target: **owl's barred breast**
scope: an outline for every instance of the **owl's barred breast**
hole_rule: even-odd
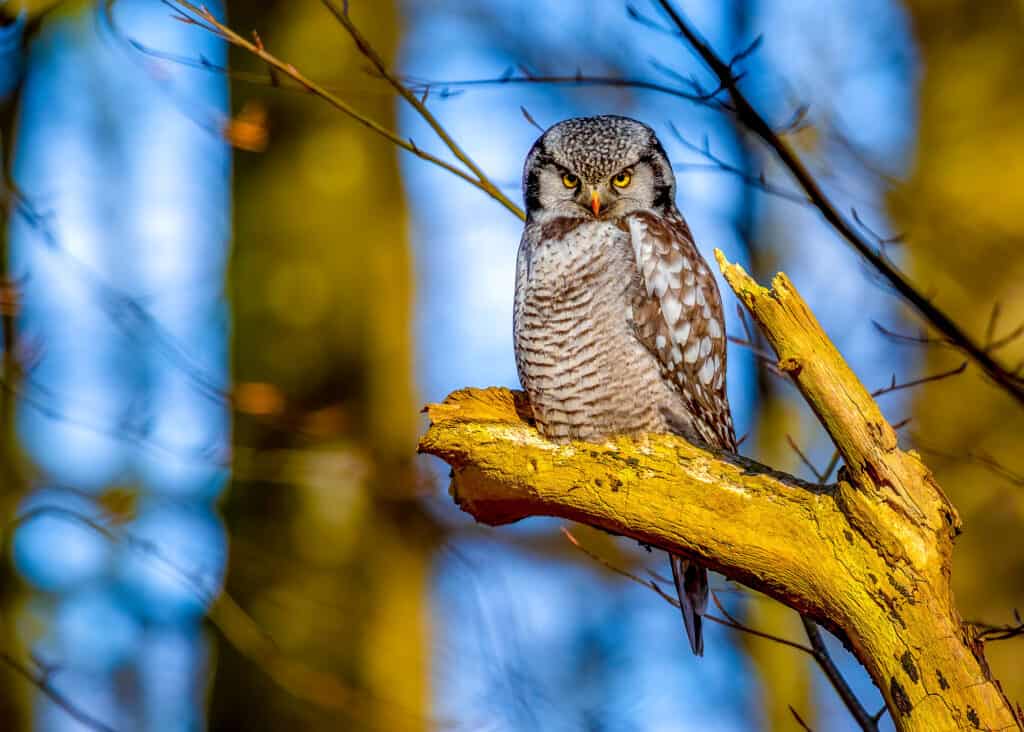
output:
[[[721,298],[714,278],[695,245],[690,230],[674,204],[675,180],[670,161],[652,129],[640,122],[616,115],[568,119],[549,128],[533,145],[524,164],[523,191],[527,214],[517,265],[514,324],[517,367],[540,431],[547,439],[599,441],[609,437],[647,432],[670,432],[712,447],[735,450],[736,444],[725,388],[726,340]],[[707,571],[691,558],[672,556],[672,573],[691,650],[697,655],[703,654],[702,620],[709,598]]]
[[[629,234],[611,222],[577,220],[554,234],[537,225],[528,226],[519,251],[514,330],[517,363],[521,382],[528,393],[539,431],[552,440],[595,440],[614,435],[647,432],[681,431],[679,421],[685,410],[679,396],[666,381],[653,354],[638,340],[632,318],[632,302],[642,286]]]

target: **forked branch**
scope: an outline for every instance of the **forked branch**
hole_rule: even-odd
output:
[[[739,267],[726,262],[719,252],[719,262],[728,281],[779,356],[779,367],[791,377],[829,432],[845,463],[836,485],[816,486],[735,455],[702,449],[671,435],[649,435],[641,443],[622,438],[599,444],[556,445],[543,439],[530,423],[528,404],[521,395],[503,389],[461,390],[427,409],[431,423],[419,450],[441,457],[454,468],[451,492],[458,505],[480,521],[494,526],[541,514],[572,519],[667,550],[699,558],[703,563],[806,614],[845,640],[880,687],[898,730],[992,729],[1019,728],[1020,723],[988,671],[979,645],[972,641],[955,608],[949,584],[952,543],[959,526],[957,514],[916,455],[900,450],[893,430],[786,277],[779,274],[770,290],[759,286]]]

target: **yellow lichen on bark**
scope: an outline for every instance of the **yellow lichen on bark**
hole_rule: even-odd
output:
[[[728,263],[721,252],[716,250],[716,257],[727,282],[752,315],[779,356],[779,367],[793,380],[843,456],[847,473],[859,490],[846,496],[852,517],[860,516],[859,528],[894,560],[907,559],[922,568],[945,563],[951,550],[952,539],[959,528],[959,517],[917,456],[900,450],[895,432],[871,396],[841,356],[784,273],[775,276],[771,290],[761,287],[738,265]],[[864,498],[881,502],[882,506],[859,506]],[[888,509],[894,514],[881,520],[874,513]],[[937,551],[944,557],[936,563],[930,555]]]
[[[980,648],[973,644],[954,606],[949,581],[951,547],[958,525],[956,513],[917,456],[899,449],[895,433],[786,277],[778,275],[771,290],[761,287],[718,254],[725,276],[778,352],[782,367],[790,374],[848,462],[836,486],[814,486],[741,457],[700,448],[672,435],[649,435],[638,441],[621,438],[598,444],[555,445],[543,439],[531,424],[524,396],[502,389],[463,389],[427,409],[431,423],[419,449],[442,458],[453,467],[451,492],[458,505],[481,522],[497,525],[536,515],[556,516],[579,521],[674,552],[699,558],[704,564],[809,615],[846,640],[881,689],[898,730],[999,729],[1020,727],[1010,706],[988,674]]]

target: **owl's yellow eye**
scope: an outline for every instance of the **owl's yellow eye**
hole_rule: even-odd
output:
[[[618,188],[624,188],[630,184],[632,176],[631,171],[627,170],[619,173],[612,178],[612,184]]]
[[[566,188],[575,188],[579,183],[579,177],[570,173],[567,173],[562,176],[562,181]]]

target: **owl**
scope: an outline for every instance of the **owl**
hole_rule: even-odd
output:
[[[552,441],[600,441],[613,436],[671,432],[697,443],[735,452],[736,441],[725,388],[726,340],[720,293],[710,269],[694,245],[689,228],[674,204],[675,180],[671,165],[652,128],[621,115],[568,119],[549,128],[535,143],[524,162],[523,186],[527,217],[518,253],[514,313],[514,339],[517,369],[541,434]],[[670,555],[673,575],[692,652],[703,655],[702,618],[708,602],[707,570],[691,560]]]

